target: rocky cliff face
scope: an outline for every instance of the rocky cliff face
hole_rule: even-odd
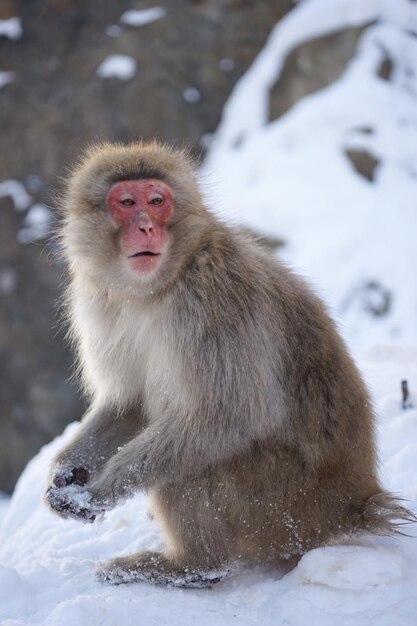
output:
[[[273,25],[294,6],[291,0],[252,2],[248,0],[162,0],[159,14],[147,14],[148,24],[135,25],[145,14],[120,17],[131,8],[143,10],[154,8],[153,2],[142,2],[93,0],[3,0],[0,6],[0,21],[19,16],[23,34],[0,35],[1,70],[15,73],[0,90],[0,182],[13,178],[23,184],[23,200],[5,186],[0,192],[0,242],[0,490],[10,490],[27,460],[68,422],[80,417],[84,406],[75,387],[68,382],[73,357],[64,347],[56,306],[61,292],[62,268],[54,258],[53,246],[43,237],[49,217],[45,206],[53,206],[51,189],[59,192],[60,178],[85,143],[102,139],[122,141],[157,138],[176,144],[188,144],[196,155],[204,155],[204,148],[218,124],[222,108],[233,87],[261,49]],[[336,78],[354,51],[355,31],[308,43],[294,53],[273,93],[271,117],[279,116],[296,100]],[[102,64],[111,55],[122,55],[106,71]]]

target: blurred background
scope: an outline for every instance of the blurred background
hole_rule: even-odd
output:
[[[417,3],[412,0],[263,0],[162,0],[157,3],[137,0],[0,0],[0,491],[10,492],[27,461],[68,423],[80,417],[85,406],[76,386],[70,382],[73,358],[64,343],[58,311],[63,269],[47,236],[54,224],[53,194],[59,193],[66,170],[86,143],[102,139],[122,141],[157,138],[179,146],[187,145],[199,160],[202,189],[208,203],[224,218],[263,235],[282,257],[310,280],[329,306],[352,350],[383,344],[417,345]]]

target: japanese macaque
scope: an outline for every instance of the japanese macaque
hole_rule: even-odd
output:
[[[46,498],[51,508],[64,517],[91,521],[139,490],[147,490],[167,545],[162,553],[144,552],[99,564],[99,579],[112,583],[140,581],[195,587],[213,585],[237,562],[278,563],[358,529],[383,534],[396,533],[396,522],[411,515],[382,489],[377,479],[373,412],[369,397],[359,374],[324,307],[307,285],[250,237],[222,223],[203,206],[191,163],[186,154],[155,143],[137,143],[125,146],[105,144],[89,150],[71,176],[62,205],[62,247],[69,271],[67,300],[71,334],[76,347],[82,382],[92,402],[72,442],[59,453],[53,464]]]

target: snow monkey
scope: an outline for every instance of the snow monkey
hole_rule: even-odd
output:
[[[99,564],[98,578],[113,584],[138,581],[202,588],[222,579],[235,563],[280,563],[346,533],[360,529],[381,534],[396,532],[396,520],[411,516],[377,481],[373,413],[369,396],[359,374],[324,307],[309,287],[255,240],[223,223],[204,206],[194,174],[194,165],[185,153],[154,143],[134,143],[127,146],[104,144],[89,149],[73,172],[62,202],[62,247],[69,271],[67,310],[84,387],[92,402],[74,438],[54,459],[46,498],[51,508],[64,517],[90,521],[140,490],[149,492],[154,518],[159,522],[166,544],[163,552],[142,552]]]

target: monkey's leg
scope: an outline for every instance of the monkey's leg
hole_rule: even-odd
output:
[[[209,587],[223,579],[228,573],[227,569],[220,571],[213,570],[205,571],[177,566],[161,553],[148,551],[124,557],[116,558],[100,564],[97,570],[97,577],[102,582],[115,585],[126,583],[131,583],[145,581],[153,584],[187,588],[202,588]]]
[[[100,565],[98,572],[99,580],[112,584],[145,581],[155,584],[183,587],[198,588],[208,587],[222,580],[229,572],[235,557],[234,539],[224,509],[224,490],[213,477],[203,477],[182,483],[177,483],[164,486],[151,491],[152,508],[166,542],[166,549],[164,553],[145,552],[115,559]]]

